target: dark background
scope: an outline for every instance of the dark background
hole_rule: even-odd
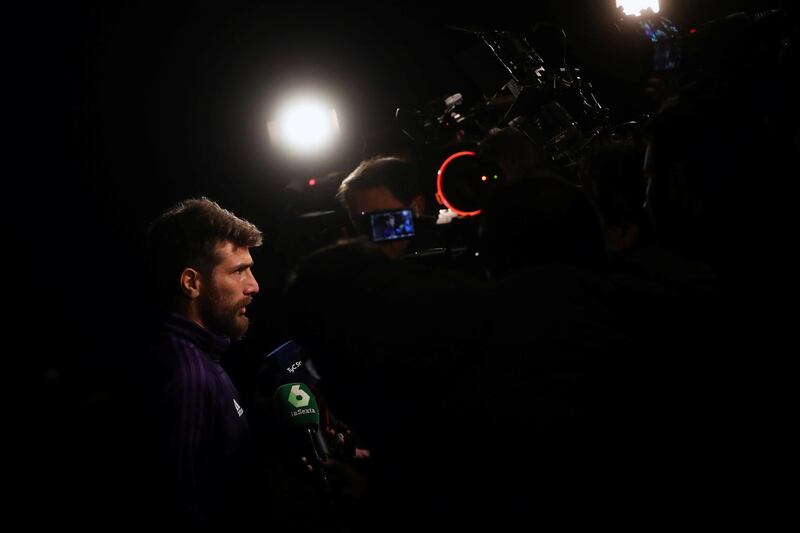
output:
[[[265,243],[255,256],[261,292],[252,309],[255,350],[272,348],[284,339],[280,293],[287,266],[275,249],[285,185],[333,170],[351,170],[375,135],[391,134],[394,109],[460,91],[476,95],[475,81],[459,65],[459,54],[477,44],[476,38],[448,26],[477,26],[526,30],[537,22],[552,21],[566,28],[572,63],[584,68],[602,100],[624,121],[648,110],[641,108],[641,86],[614,65],[620,51],[608,36],[613,32],[613,2],[587,1],[529,2],[524,11],[508,2],[483,3],[478,8],[397,2],[368,5],[244,2],[111,4],[98,2],[30,8],[7,16],[12,43],[7,46],[15,72],[5,80],[14,95],[6,101],[14,126],[7,125],[15,141],[8,176],[11,249],[4,257],[12,272],[7,282],[22,304],[11,314],[20,315],[10,334],[34,369],[34,404],[36,445],[27,477],[34,501],[62,501],[64,509],[116,491],[129,497],[113,474],[125,450],[125,425],[114,408],[128,363],[143,340],[141,330],[150,311],[142,259],[143,236],[149,221],[177,200],[204,195],[257,224],[265,233]],[[269,147],[264,126],[274,99],[296,85],[308,83],[323,89],[335,103],[344,136],[338,152],[313,162],[289,161]],[[782,1],[663,1],[662,12],[684,28],[736,11],[785,6]],[[86,482],[91,488],[77,494],[72,490]]]

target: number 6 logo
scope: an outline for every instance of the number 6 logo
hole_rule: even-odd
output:
[[[309,405],[310,401],[310,395],[301,389],[299,383],[291,387],[289,395],[288,402],[296,408],[300,408]]]

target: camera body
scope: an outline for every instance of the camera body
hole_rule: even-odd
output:
[[[489,48],[508,78],[498,92],[471,106],[466,103],[466,99],[459,93],[435,100],[416,110],[397,109],[396,118],[401,130],[414,141],[429,146],[443,146],[471,141],[477,143],[493,130],[509,127],[519,127],[531,141],[541,146],[553,160],[569,161],[582,148],[581,141],[591,129],[608,121],[609,113],[599,102],[591,85],[583,79],[580,69],[568,66],[565,61],[551,65],[546,63],[523,34],[497,30],[472,32]],[[565,39],[562,31],[557,37]]]

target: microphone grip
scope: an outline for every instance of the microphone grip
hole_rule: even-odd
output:
[[[314,441],[314,447],[320,459],[326,459],[332,456],[326,439],[323,430],[321,426],[316,429],[313,435]]]
[[[323,445],[326,452],[321,452],[317,445],[318,439],[324,441],[319,428],[315,429],[308,427],[304,431],[308,441],[310,452],[309,460],[325,492],[330,494],[331,490],[327,475],[320,459],[328,457],[327,449],[327,445]]]

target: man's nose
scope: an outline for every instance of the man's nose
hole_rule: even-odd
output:
[[[259,291],[259,286],[257,281],[252,273],[253,272],[248,271],[248,277],[246,281],[245,288],[245,294],[257,294]]]

